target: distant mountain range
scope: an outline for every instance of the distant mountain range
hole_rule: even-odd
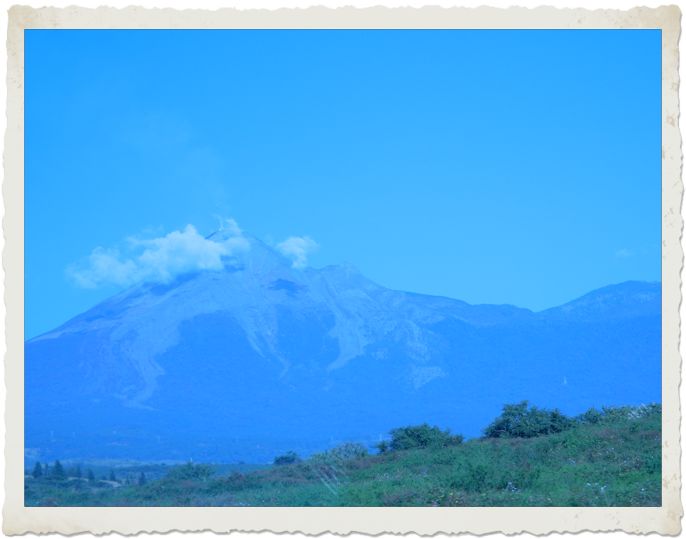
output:
[[[294,269],[289,260],[255,238],[249,238],[250,249],[226,260],[224,270],[186,274],[167,284],[141,284],[114,296],[53,331],[25,342],[25,446],[28,459],[74,458],[267,462],[288,449],[307,454],[347,440],[373,444],[392,427],[427,422],[475,437],[506,403],[527,399],[538,406],[558,407],[572,415],[593,406],[659,402],[661,398],[661,283],[627,282],[599,289],[562,306],[538,312],[507,305],[472,305],[458,300],[391,290],[370,281],[350,266]]]

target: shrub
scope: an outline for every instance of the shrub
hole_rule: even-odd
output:
[[[595,424],[599,423],[603,417],[603,413],[595,408],[591,408],[585,412],[577,417],[577,420],[582,423]]]
[[[375,446],[379,453],[380,454],[384,454],[390,451],[390,445],[388,441],[384,440],[383,440],[378,443]]]
[[[357,443],[344,443],[326,452],[337,460],[354,460],[368,456],[368,450],[363,444]]]
[[[614,421],[635,420],[645,417],[649,417],[656,414],[661,414],[661,404],[643,404],[635,406],[603,407],[603,420],[611,422]]]
[[[426,424],[397,428],[390,431],[391,439],[388,445],[390,449],[395,451],[419,448],[434,447],[444,447],[461,444],[464,438],[460,435],[452,435],[449,430],[441,430],[440,428]]]
[[[335,447],[324,452],[315,454],[311,458],[312,461],[333,462],[349,461],[359,459],[368,456],[368,451],[366,447],[359,443],[352,443],[348,442]]]
[[[274,465],[280,466],[294,464],[300,462],[301,458],[293,451],[289,451],[283,455],[277,456],[274,460]]]
[[[636,406],[606,406],[599,410],[592,408],[575,418],[578,422],[591,424],[606,423],[622,422],[627,420],[631,421],[646,417],[661,416],[661,404],[644,404]]]
[[[573,421],[556,409],[552,410],[540,409],[534,406],[529,407],[528,401],[523,401],[517,404],[509,404],[504,406],[501,415],[494,420],[484,431],[486,438],[500,438],[504,437],[515,438],[527,438],[560,432],[567,430],[573,426]]]

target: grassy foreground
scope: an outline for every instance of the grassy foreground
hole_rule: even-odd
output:
[[[282,464],[245,472],[222,472],[211,466],[190,464],[168,468],[163,477],[133,481],[110,481],[68,477],[25,477],[25,502],[27,506],[55,505],[60,506],[659,506],[661,502],[661,410],[659,406],[610,409],[575,419],[560,432],[527,437],[495,436],[461,442],[460,437],[453,437],[454,443],[437,444],[412,449],[383,447],[383,453],[371,455],[358,451],[332,451],[314,456],[306,460],[282,459]]]

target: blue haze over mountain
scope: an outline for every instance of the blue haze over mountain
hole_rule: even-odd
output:
[[[425,421],[476,437],[504,404],[525,399],[572,414],[597,406],[661,401],[661,284],[631,281],[602,288],[561,306],[537,313],[508,305],[471,305],[458,300],[391,290],[368,280],[351,266],[295,269],[288,259],[255,238],[247,237],[250,249],[225,258],[223,270],[186,273],[165,284],[141,283],[107,300],[51,332],[25,342],[25,419],[27,456],[38,458],[96,458],[265,462],[290,449],[305,455],[344,441],[377,442],[390,428]]]

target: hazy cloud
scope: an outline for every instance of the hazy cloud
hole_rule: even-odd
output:
[[[277,249],[283,254],[292,260],[292,266],[295,268],[304,268],[307,264],[307,260],[309,253],[310,253],[318,248],[318,244],[311,238],[306,236],[293,236],[276,245]]]
[[[67,268],[67,273],[78,286],[85,288],[94,288],[104,284],[113,284],[123,286],[130,284],[134,280],[138,269],[133,260],[122,260],[120,253],[117,249],[107,249],[100,247],[96,247],[89,256],[86,264],[77,265],[73,265]]]
[[[201,270],[219,270],[223,268],[222,257],[230,255],[249,248],[249,243],[235,221],[231,219],[226,221],[219,234],[210,239],[202,237],[192,225],[187,225],[182,231],[174,231],[161,237],[150,239],[129,238],[126,242],[126,248],[123,253],[118,249],[97,248],[84,260],[67,268],[67,273],[78,286],[90,288],[111,284],[122,286],[128,286],[141,281],[168,282],[180,274]]]
[[[627,248],[623,248],[621,249],[620,249],[615,252],[615,256],[619,258],[629,258],[629,257],[633,256],[634,252],[631,250]]]

